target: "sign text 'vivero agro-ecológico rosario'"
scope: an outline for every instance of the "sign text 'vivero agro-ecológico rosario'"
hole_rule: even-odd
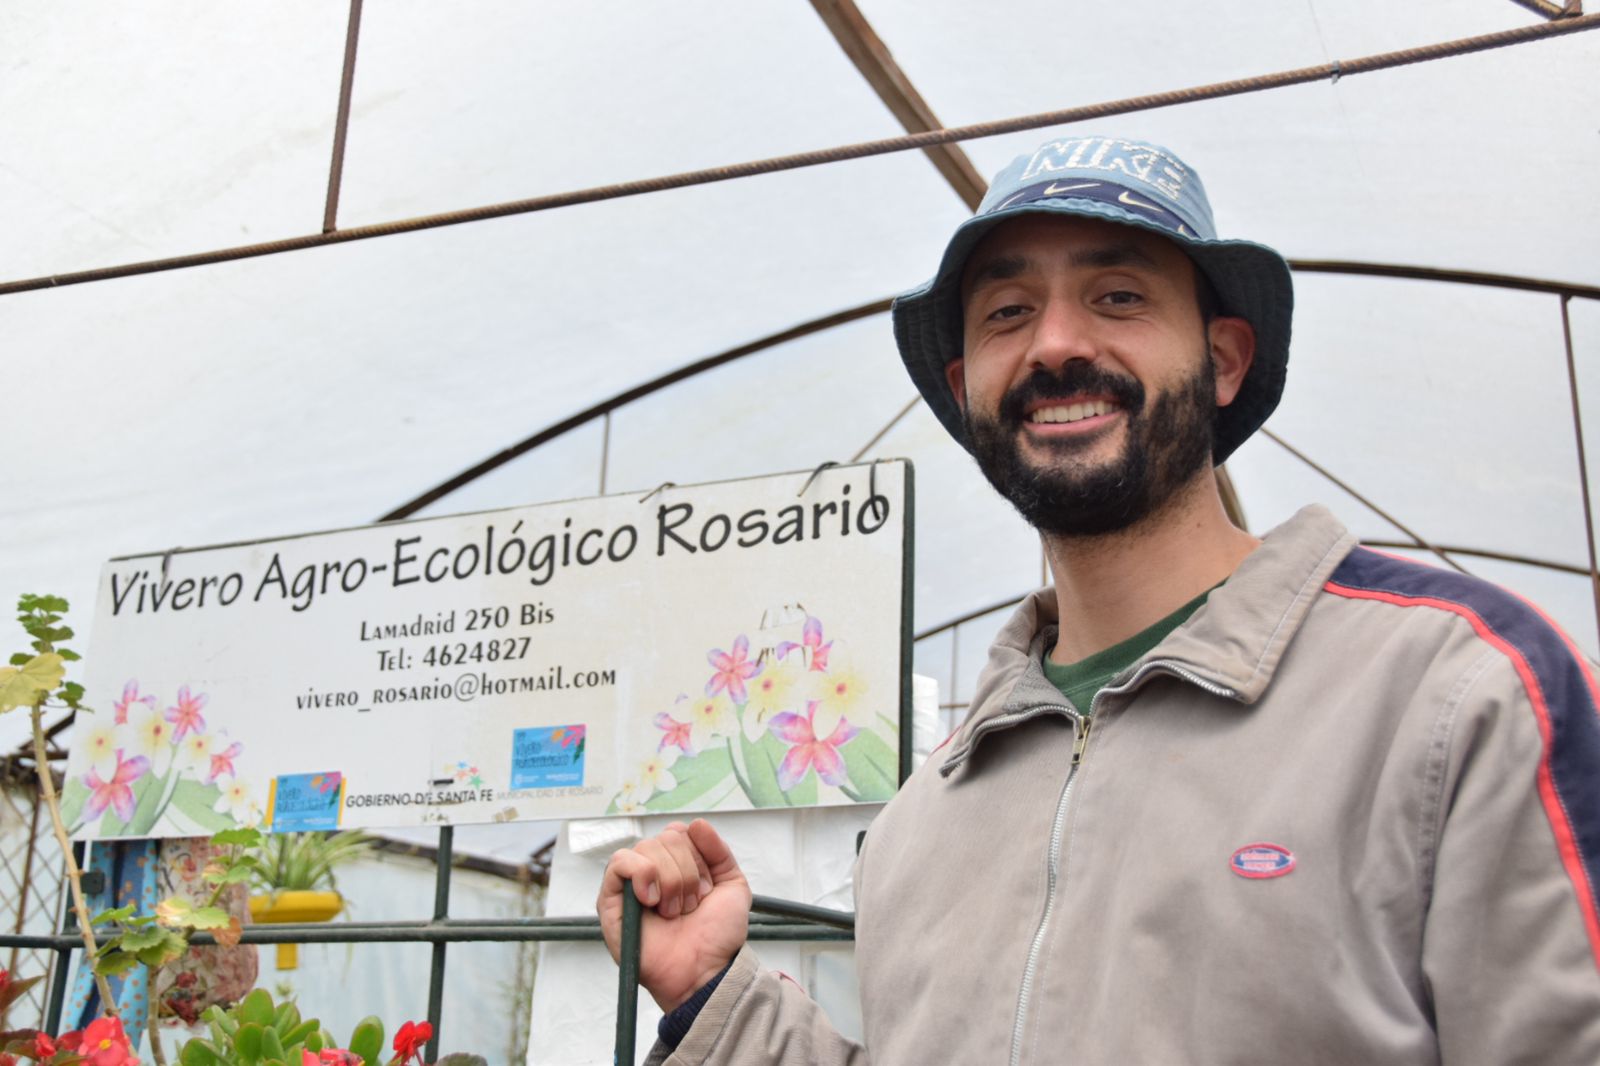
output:
[[[568,517],[558,530],[527,530],[521,519],[507,530],[488,520],[479,537],[452,544],[432,544],[422,535],[398,535],[384,558],[298,560],[285,550],[275,551],[256,575],[239,571],[169,580],[149,564],[110,574],[112,616],[228,607],[246,596],[253,602],[280,600],[296,612],[307,611],[320,597],[357,591],[374,578],[396,588],[483,577],[522,575],[533,586],[545,586],[565,568],[600,566],[627,561],[640,547],[641,533],[634,524],[576,529]],[[691,555],[876,533],[890,518],[890,499],[872,494],[858,507],[850,497],[852,485],[843,484],[834,498],[776,508],[755,508],[736,515],[718,512],[699,514],[689,501],[658,505],[653,527],[647,527],[656,558],[677,553]]]

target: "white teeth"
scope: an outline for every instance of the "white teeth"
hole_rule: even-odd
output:
[[[1036,423],[1072,423],[1089,417],[1108,414],[1115,409],[1111,403],[1102,400],[1063,405],[1058,405],[1040,408],[1031,414],[1030,421]]]

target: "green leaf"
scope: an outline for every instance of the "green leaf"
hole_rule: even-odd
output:
[[[252,1023],[263,1028],[272,1024],[275,1017],[275,1006],[270,993],[263,989],[258,988],[251,991],[239,1005],[237,1009],[242,1028],[245,1023]]]
[[[235,846],[252,848],[261,846],[263,839],[262,833],[258,829],[247,827],[238,827],[215,832],[209,840],[214,846]]]
[[[223,884],[232,884],[248,882],[255,876],[253,870],[247,865],[241,864],[233,866],[221,871],[215,871],[205,874],[205,880],[209,883],[214,885]]]
[[[882,802],[891,799],[897,790],[898,753],[876,732],[863,729],[839,749],[844,760],[851,787],[847,791],[853,799],[865,802]]]
[[[157,926],[152,926],[147,928],[123,933],[116,941],[118,946],[124,951],[136,953],[160,943],[165,940],[167,931]]]
[[[69,609],[69,604],[67,600],[60,597],[47,595],[33,597],[35,608],[43,611],[63,613]]]
[[[178,1053],[178,1059],[182,1066],[226,1066],[226,1061],[213,1043],[198,1037],[186,1041]]]
[[[151,772],[136,782],[135,792],[140,796],[132,816],[127,824],[123,835],[138,837],[148,836],[160,817],[163,810],[162,802],[171,777],[177,770],[169,770],[168,774],[158,778]]]
[[[309,1039],[320,1027],[320,1022],[316,1019],[306,1019],[293,1025],[287,1032],[283,1033],[283,1038],[290,1060],[294,1061],[293,1047],[299,1045],[307,1043]],[[295,1019],[300,1018],[297,1009],[291,1017]]]
[[[268,1027],[262,1030],[262,1056],[269,1060],[282,1060],[284,1056],[284,1048],[279,1034],[275,1028]]]
[[[95,973],[105,976],[116,976],[128,973],[136,967],[140,960],[136,955],[118,951],[96,957],[93,968]]]
[[[30,662],[33,657],[25,652],[13,653],[8,662],[14,666],[23,666]]]
[[[212,1040],[212,1047],[216,1048],[225,1047],[231,1047],[231,1034],[222,1023],[223,1013],[219,1007],[214,1005],[201,1016],[209,1024]]]
[[[643,805],[653,811],[669,811],[687,809],[714,787],[726,781],[732,770],[731,756],[726,748],[711,748],[692,757],[679,759],[671,769],[676,781],[675,788],[655,795]]]
[[[133,915],[137,905],[130,905],[118,908],[104,910],[91,918],[91,926],[114,922],[120,923],[125,921]]]
[[[89,795],[89,791],[80,778],[73,778],[67,780],[61,791],[60,799],[62,819],[69,828],[74,826]]]
[[[383,1047],[384,1029],[381,1020],[374,1016],[368,1016],[358,1023],[353,1032],[347,1049],[365,1059],[366,1066],[380,1066]]]
[[[201,907],[195,909],[186,916],[183,923],[196,929],[215,929],[227,927],[230,923],[230,916],[227,911],[219,907]]]
[[[770,733],[763,734],[759,742],[752,744],[742,734],[738,737],[748,780],[748,790],[752,803],[759,807],[805,806],[815,805],[817,797],[817,782],[815,773],[811,769],[786,793],[779,787],[777,773],[788,749],[778,738]]]
[[[81,700],[85,693],[85,689],[81,684],[74,682],[66,682],[62,687],[62,694],[64,699],[70,704],[76,704]]]
[[[81,655],[74,651],[64,648],[58,648],[57,652],[65,661],[81,661]]]
[[[327,1040],[326,1036],[320,1028],[320,1022],[318,1028],[305,1037],[305,1050],[316,1054],[323,1050],[332,1046]]]
[[[52,653],[34,656],[23,665],[0,667],[0,712],[23,706],[32,706],[40,695],[51,692],[59,685],[64,674],[64,665],[60,656]]]
[[[43,635],[45,639],[55,642],[64,641],[70,639],[75,635],[73,630],[69,627],[61,626],[63,627],[47,628]]]
[[[165,930],[163,940],[154,946],[142,950],[137,953],[140,961],[153,968],[164,966],[182,957],[188,950],[187,938],[181,933],[171,930]]]
[[[776,778],[777,762],[766,755],[760,742],[752,743],[741,734],[730,742],[739,746],[743,772],[742,784],[752,805],[758,807],[778,807],[787,805]],[[763,743],[770,734],[766,734],[762,739]]]
[[[225,830],[237,824],[231,817],[213,810],[221,794],[220,790],[215,784],[207,785],[191,779],[185,778],[180,780],[174,790],[171,805],[192,822],[207,831]]]
[[[264,1028],[261,1024],[252,1021],[242,1024],[234,1037],[234,1047],[236,1055],[236,1062],[245,1066],[253,1066],[261,1057]]]

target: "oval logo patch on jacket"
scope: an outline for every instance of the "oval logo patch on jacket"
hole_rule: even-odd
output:
[[[1296,859],[1288,849],[1275,844],[1260,842],[1241,847],[1234,852],[1229,860],[1231,869],[1239,876],[1252,879],[1272,878],[1286,875],[1295,868]]]

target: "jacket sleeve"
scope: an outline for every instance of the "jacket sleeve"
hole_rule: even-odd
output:
[[[793,981],[763,969],[752,948],[744,946],[674,1052],[658,1042],[646,1060],[647,1066],[870,1066],[863,1048],[838,1034],[819,1007]]]
[[[1422,940],[1423,977],[1432,1000],[1443,1066],[1600,1062],[1600,928],[1595,877],[1600,874],[1600,725],[1592,670],[1557,633],[1546,647],[1510,648],[1487,664],[1441,720],[1429,788],[1435,791],[1437,817],[1424,817],[1437,834],[1431,891]]]

